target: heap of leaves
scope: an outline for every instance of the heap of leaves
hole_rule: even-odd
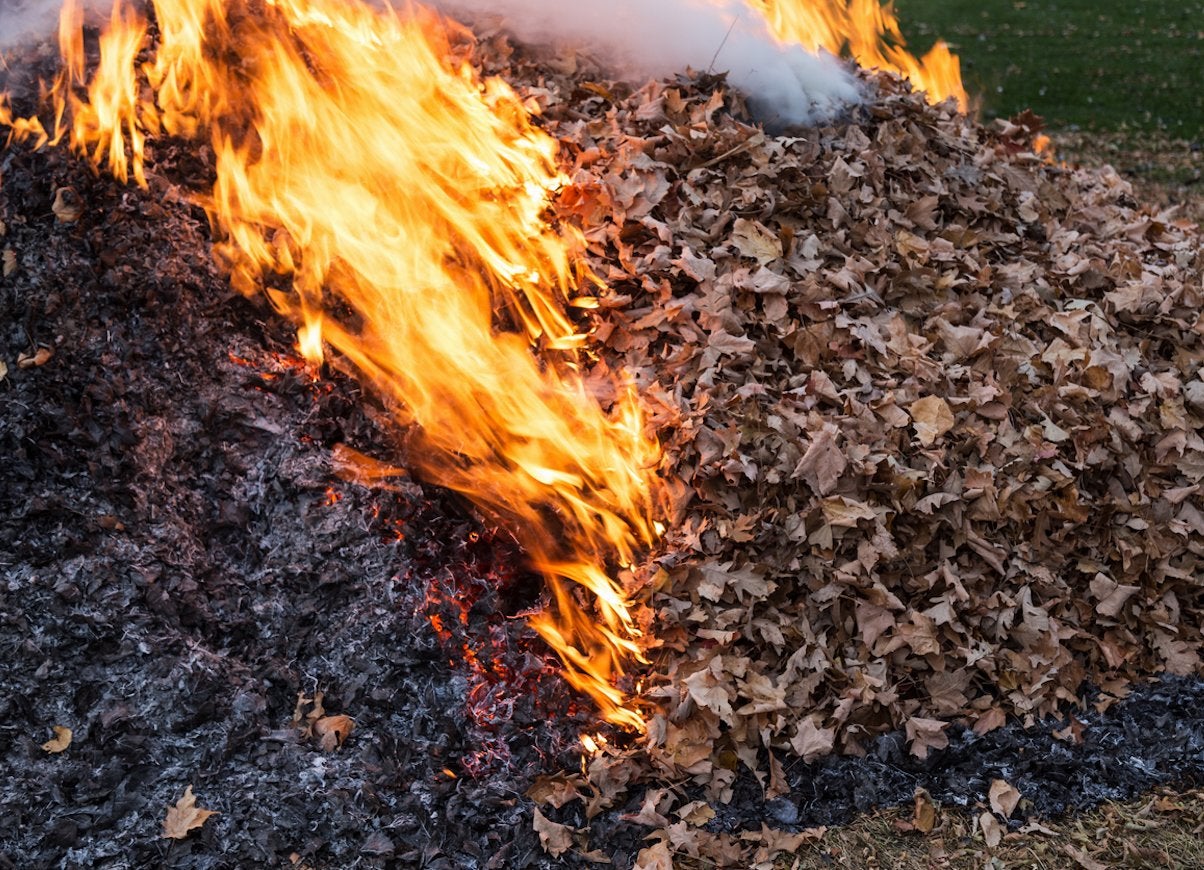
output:
[[[520,83],[564,145],[573,180],[560,211],[585,229],[592,265],[608,286],[595,321],[601,369],[626,368],[638,377],[666,449],[666,478],[679,482],[666,547],[649,570],[654,654],[663,676],[650,738],[659,764],[710,783],[730,781],[723,750],[756,767],[759,747],[771,746],[811,760],[834,751],[859,752],[873,734],[904,728],[915,755],[943,745],[952,720],[989,732],[1013,716],[1028,721],[1078,702],[1087,683],[1103,688],[1106,705],[1131,681],[1157,672],[1201,672],[1204,439],[1202,238],[1190,223],[1140,208],[1126,182],[1110,170],[1073,170],[1035,153],[1036,118],[984,125],[925,101],[891,78],[867,78],[868,101],[834,124],[777,138],[755,127],[718,79],[697,77],[635,89],[594,80],[570,58],[537,69],[495,52],[491,61]]]

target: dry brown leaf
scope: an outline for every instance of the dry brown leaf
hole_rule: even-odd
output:
[[[14,249],[9,247],[4,249],[0,256],[0,273],[4,277],[9,277],[17,271],[18,265],[17,255]]]
[[[163,824],[162,838],[181,839],[186,837],[190,831],[203,825],[206,820],[218,812],[198,807],[190,784],[184,794],[174,806],[168,808],[168,812]]]
[[[8,373],[8,367],[6,363],[2,360],[0,360],[0,381],[4,380]]]
[[[336,715],[332,716],[325,716],[313,722],[313,731],[320,739],[320,746],[323,751],[331,752],[341,747],[355,727],[354,719],[346,715]]]
[[[814,716],[810,716],[801,720],[798,725],[796,734],[791,743],[793,749],[807,763],[830,754],[835,744],[835,729],[819,727]]]
[[[585,787],[585,781],[578,775],[571,775],[563,773],[537,777],[525,795],[540,805],[548,805],[559,808],[572,801],[582,797],[581,789]]]
[[[909,408],[916,434],[921,444],[926,447],[930,446],[954,426],[955,418],[949,404],[941,397],[929,395],[916,400]]]
[[[760,223],[743,218],[737,218],[734,223],[731,238],[732,243],[742,255],[755,259],[759,264],[764,265],[782,257],[782,246],[779,236]]]
[[[43,346],[37,348],[33,354],[23,353],[18,355],[17,361],[19,368],[26,369],[43,366],[53,357],[54,353],[53,348]]]
[[[991,782],[989,793],[989,801],[992,810],[1005,818],[1010,818],[1017,806],[1021,798],[1020,792],[1013,786],[1001,779],[996,779]]]
[[[912,717],[907,720],[905,729],[910,745],[911,754],[923,760],[931,749],[944,749],[948,744],[948,737],[945,732],[950,723],[944,721],[922,717]]]
[[[1109,870],[1109,866],[1096,859],[1084,850],[1077,848],[1067,843],[1064,847],[1065,853],[1075,861],[1078,866],[1084,870]]]
[[[542,848],[553,857],[558,857],[573,846],[572,829],[565,825],[553,822],[544,816],[536,806],[534,810],[534,817],[533,828],[538,834]]]
[[[1003,828],[997,817],[992,812],[982,812],[978,818],[978,823],[979,827],[987,846],[992,849],[996,848],[1001,842],[1003,837]]]
[[[671,852],[666,842],[661,841],[640,851],[631,870],[674,870],[674,864]]]
[[[84,210],[83,201],[79,194],[72,187],[64,187],[56,189],[52,206],[52,211],[58,221],[64,223],[71,223],[77,221],[82,215]]]
[[[73,737],[73,730],[64,726],[56,725],[52,727],[54,734],[54,738],[42,744],[41,748],[49,753],[56,754],[65,751],[71,744]]]
[[[715,818],[716,812],[706,801],[694,801],[682,807],[676,811],[678,818],[690,825],[697,827],[702,827]]]
[[[922,788],[917,788],[914,797],[914,810],[912,824],[915,830],[925,834],[929,833],[935,828],[937,820],[937,809],[928,792]]]

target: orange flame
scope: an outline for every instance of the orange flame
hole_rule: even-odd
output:
[[[936,103],[953,97],[962,111],[968,110],[969,101],[961,79],[960,62],[944,41],[938,41],[922,59],[911,54],[901,33],[892,0],[794,0],[746,0],[748,4],[764,14],[777,38],[784,42],[798,44],[813,53],[823,49],[835,55],[847,54],[862,67],[895,73],[911,81],[917,90],[926,91],[929,101]]]
[[[639,400],[631,384],[589,382],[577,357],[584,340],[565,313],[574,292],[573,262],[580,235],[547,221],[548,198],[562,185],[555,141],[535,128],[518,96],[497,78],[481,81],[463,57],[469,34],[420,8],[381,11],[346,0],[155,0],[159,40],[152,60],[140,62],[149,25],[122,0],[117,0],[100,42],[100,64],[86,83],[80,8],[70,0],[61,22],[62,73],[49,94],[56,108],[51,134],[35,120],[0,115],[16,135],[42,142],[63,138],[68,120],[71,146],[96,166],[145,186],[149,139],[161,130],[182,137],[207,134],[216,157],[217,183],[204,201],[220,240],[215,249],[240,291],[264,293],[300,326],[299,338],[308,359],[320,358],[323,342],[355,365],[390,403],[399,421],[419,427],[422,441],[410,458],[434,481],[464,493],[486,512],[507,522],[549,584],[554,604],[531,622],[562,658],[570,683],[593,696],[608,721],[638,730],[644,723],[615,683],[632,660],[641,660],[640,634],[622,588],[608,575],[654,542],[655,475],[660,447],[646,434]],[[262,289],[271,275],[290,278],[290,291]]]

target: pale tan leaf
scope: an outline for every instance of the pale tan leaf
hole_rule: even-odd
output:
[[[1003,829],[1001,824],[994,814],[989,812],[982,812],[978,818],[978,824],[987,846],[992,849],[996,847],[1001,843],[1003,835]]]
[[[943,398],[929,395],[918,399],[910,406],[909,411],[918,439],[923,446],[930,446],[953,427],[955,418],[949,405]]]
[[[1020,792],[1013,786],[1001,779],[996,779],[991,782],[989,793],[989,800],[992,810],[1006,818],[1010,818],[1021,798]]]
[[[780,239],[777,234],[758,222],[738,217],[734,223],[731,238],[731,242],[742,255],[752,258],[762,265],[782,257],[782,248]]]
[[[54,732],[54,738],[42,744],[41,748],[49,753],[56,754],[65,751],[71,744],[73,737],[73,730],[64,726],[54,725],[52,728]]]
[[[834,748],[835,740],[835,733],[834,729],[818,727],[815,716],[802,719],[798,724],[796,734],[791,743],[792,749],[808,763],[830,754]]]
[[[674,870],[674,864],[669,847],[666,842],[662,841],[640,851],[631,870]]]
[[[948,738],[944,730],[951,724],[944,721],[920,717],[911,717],[907,722],[905,728],[906,734],[910,744],[910,752],[919,759],[925,759],[930,749],[944,749],[948,744]]]
[[[163,824],[162,838],[181,839],[187,836],[190,831],[203,825],[206,820],[218,812],[198,807],[190,784],[184,794],[174,806],[168,808],[168,812]]]

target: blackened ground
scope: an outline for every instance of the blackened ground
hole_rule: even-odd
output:
[[[5,153],[0,212],[20,268],[0,284],[0,358],[10,366],[0,388],[0,865],[18,867],[264,867],[290,865],[293,853],[312,866],[538,866],[541,854],[521,792],[536,772],[575,760],[563,754],[588,721],[515,611],[532,603],[520,556],[508,539],[480,524],[456,498],[402,478],[372,492],[337,479],[330,466],[335,444],[394,457],[405,447],[385,444],[372,418],[381,411],[335,373],[315,381],[290,353],[290,333],[272,312],[232,295],[210,265],[205,217],[159,180],[148,194],[96,178],[60,154]],[[319,692],[328,713],[351,715],[358,727],[341,751],[325,752],[291,723],[298,695]],[[221,812],[185,842],[160,839],[162,817],[190,783],[203,806]],[[81,220],[63,225],[52,214],[54,190],[72,186],[85,206]],[[75,730],[70,749],[54,756],[40,748],[55,724]],[[54,357],[39,367],[19,368],[17,358],[50,347]],[[480,660],[471,668],[462,657],[467,642]]]
[[[555,675],[548,656],[516,613],[532,603],[531,581],[507,536],[478,522],[459,499],[404,478],[372,491],[338,479],[331,464],[337,444],[404,462],[405,443],[390,443],[380,407],[337,372],[315,378],[292,355],[290,331],[267,309],[232,294],[210,264],[205,217],[163,178],[186,183],[205,174],[163,151],[151,193],[123,188],[58,153],[0,153],[0,213],[18,269],[0,282],[0,357],[10,368],[0,390],[0,866],[17,868],[502,867],[579,866],[573,852],[554,863],[540,850],[525,792],[535,775],[576,766],[575,739],[593,721]],[[767,804],[748,778],[712,825],[727,830],[841,821],[857,811],[910,800],[917,784],[945,803],[980,801],[994,776],[1013,782],[1041,813],[1083,807],[1167,780],[1199,781],[1204,774],[1204,687],[1178,679],[1148,686],[1104,716],[1085,714],[1081,746],[1054,740],[1050,726],[959,737],[923,763],[907,757],[902,740],[885,739],[867,759],[835,759],[787,770],[794,794]],[[292,722],[298,696],[323,692],[327,713],[351,715],[358,726],[341,750],[326,752]],[[620,817],[642,802],[636,788],[627,803],[591,820],[592,844],[628,867],[647,830]],[[201,806],[221,812],[183,842],[161,839],[162,819],[190,783]],[[55,190],[72,186],[84,208],[78,222],[59,223],[52,212]],[[74,729],[72,746],[58,755],[41,749],[56,724]],[[55,352],[43,365],[20,369],[17,359],[42,347]],[[547,815],[584,826],[579,802]]]

